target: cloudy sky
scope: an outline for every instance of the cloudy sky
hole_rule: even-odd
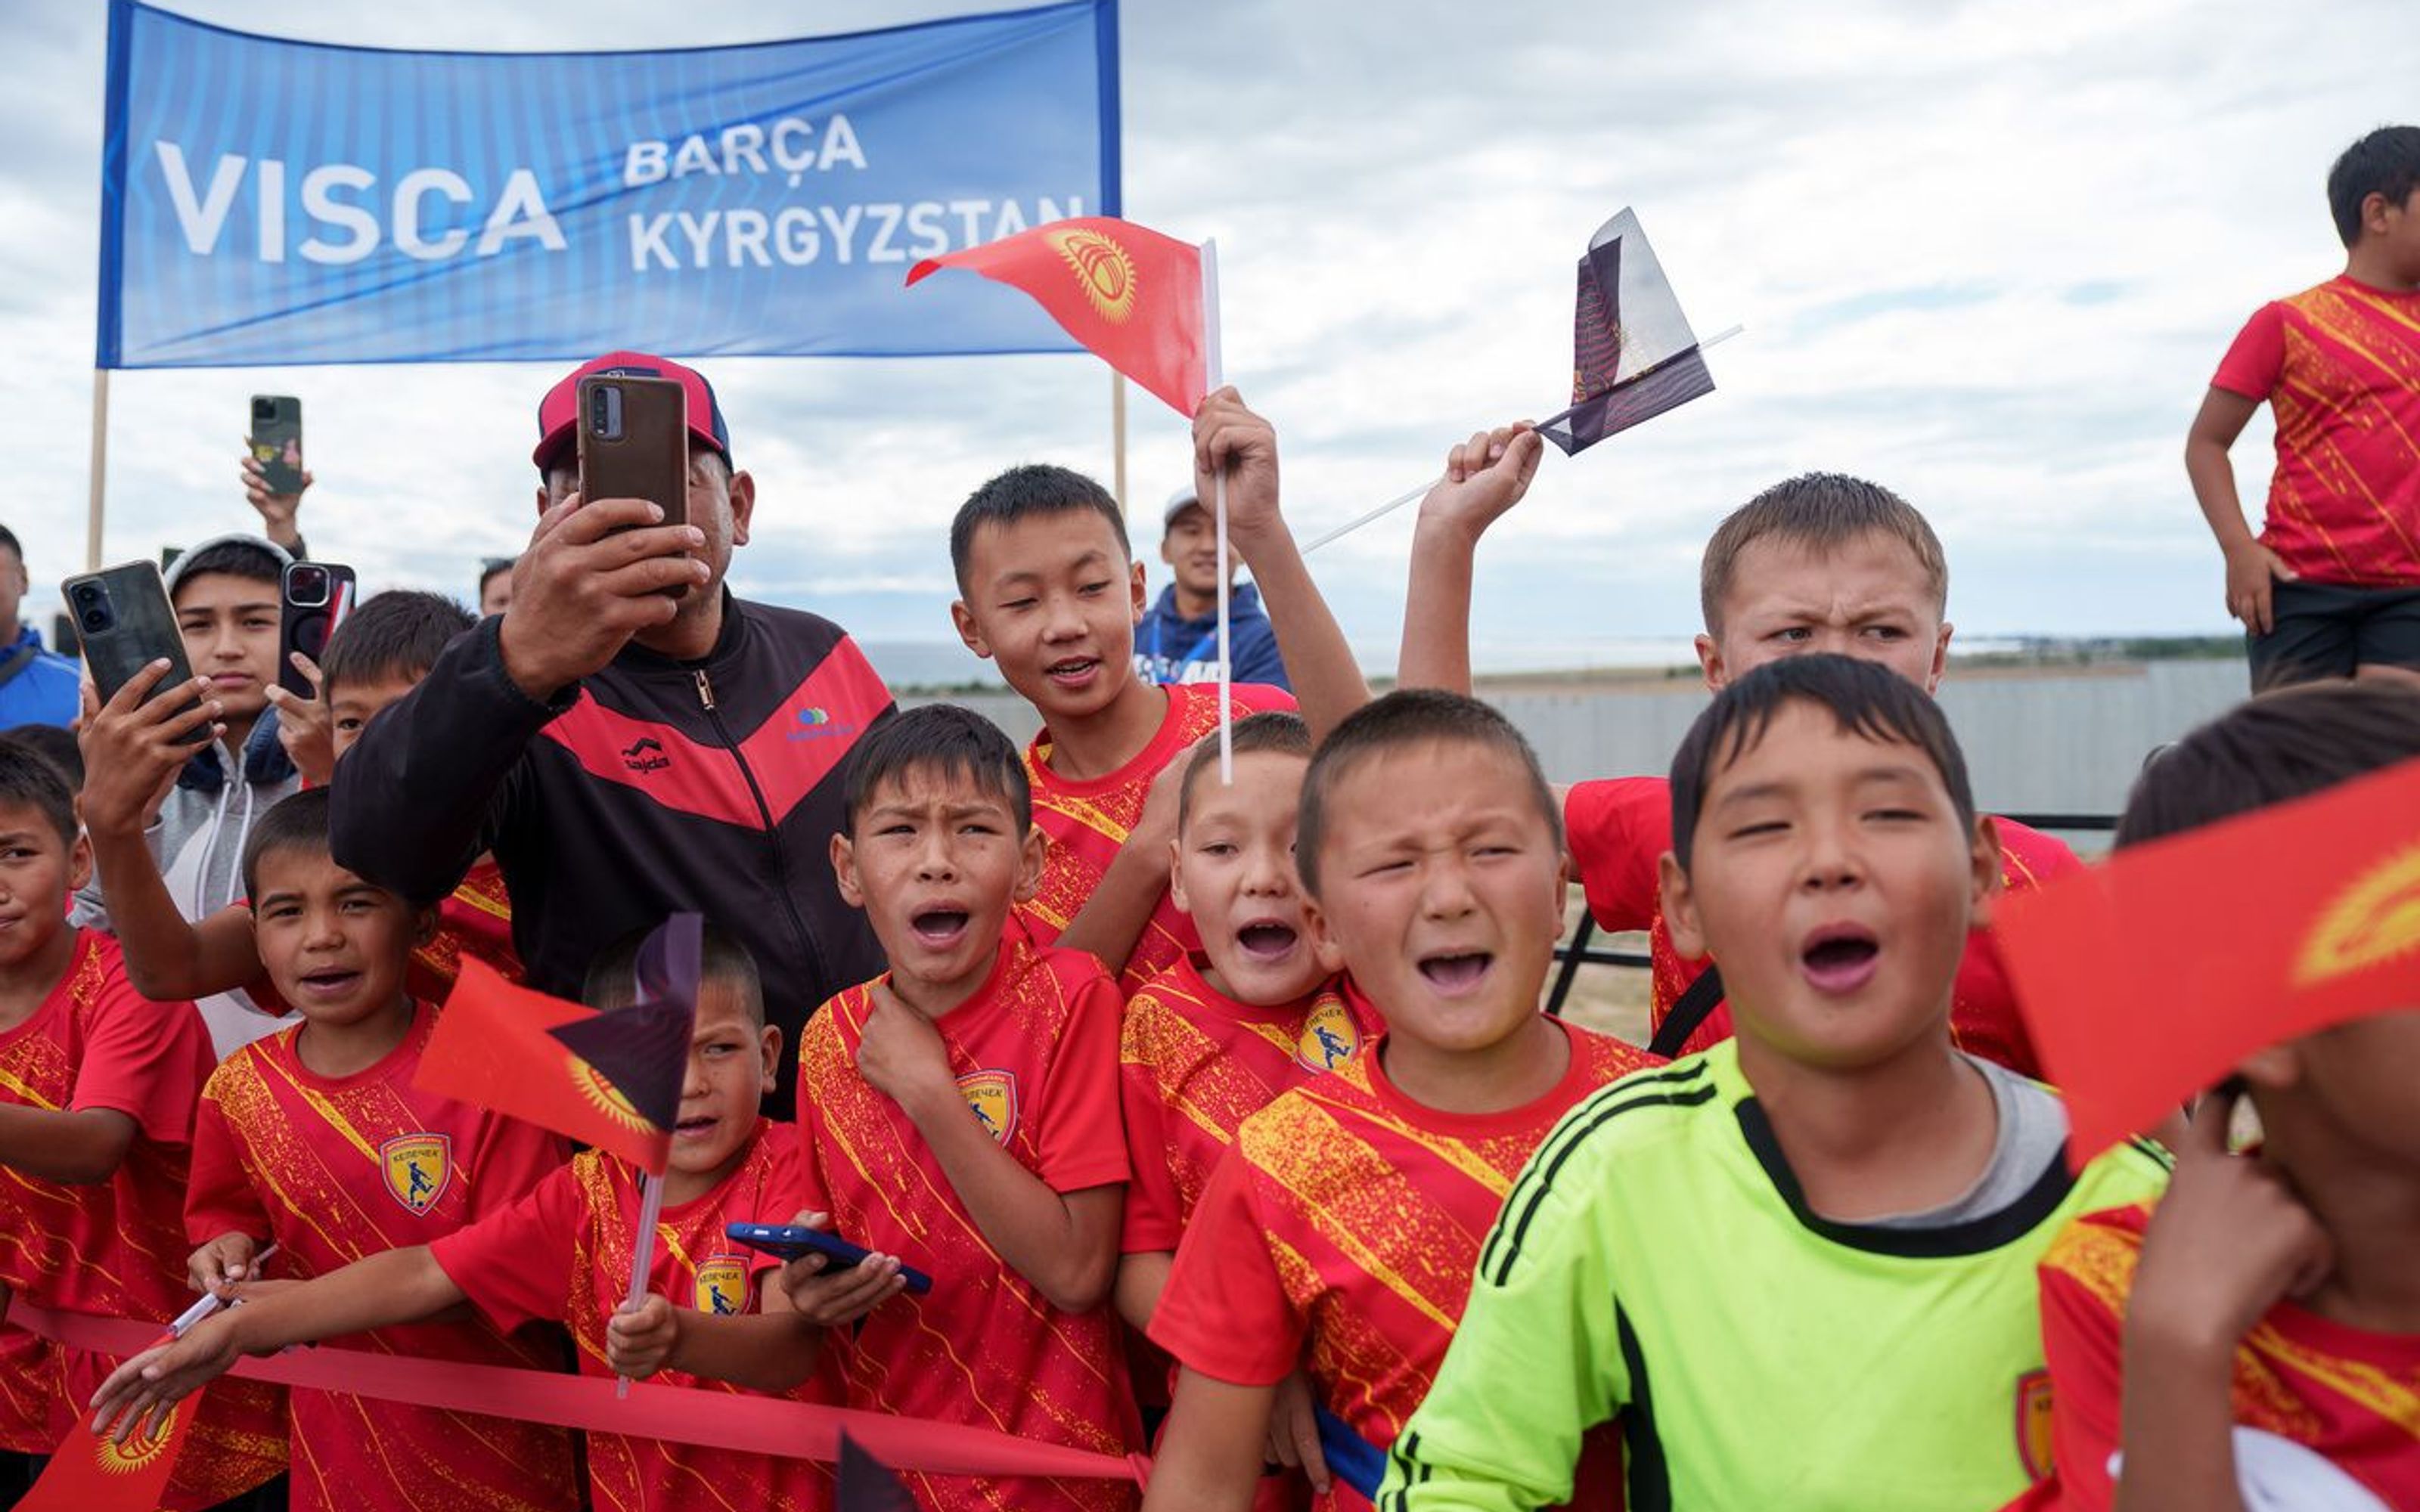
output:
[[[2341,268],[2320,186],[2334,153],[2370,126],[2420,114],[2420,38],[2407,0],[1920,0],[1856,5],[1719,0],[1692,5],[1127,0],[1123,14],[1126,213],[1176,234],[1221,241],[1227,372],[1280,428],[1292,512],[1306,535],[1417,484],[1474,426],[1558,409],[1569,374],[1572,263],[1602,219],[1636,206],[1699,332],[1748,328],[1713,354],[1719,393],[1545,472],[1483,558],[1475,631],[1494,665],[1621,661],[1694,629],[1697,549],[1720,515],[1778,477],[1817,467],[1872,475],[1924,508],[1949,547],[1953,616],[1965,635],[2221,632],[2220,571],[2179,464],[2183,431],[2220,352],[2251,309]],[[819,609],[874,641],[947,638],[946,519],[973,485],[1020,459],[1109,471],[1109,378],[1090,357],[1076,355],[910,361],[727,361],[709,368],[760,493],[757,537],[735,573],[744,593]],[[515,550],[531,519],[530,415],[552,366],[502,365],[121,372],[113,380],[107,559],[119,561],[246,521],[234,473],[249,393],[302,394],[317,487],[304,520],[317,553],[356,564],[365,583],[468,590],[475,558]],[[84,557],[104,7],[84,0],[0,16],[11,79],[0,108],[0,435],[20,460],[4,520],[24,538],[39,604]],[[638,48],[805,36],[990,8],[939,0],[755,0],[752,3],[180,0],[171,8],[239,28],[370,45],[518,50],[620,39]],[[1408,516],[1368,529],[1313,561],[1352,635],[1383,666],[1398,624]],[[1146,513],[1185,472],[1185,431],[1176,418],[1138,394],[1129,454],[1135,494]],[[2266,491],[2265,418],[2236,454],[2247,498]]]

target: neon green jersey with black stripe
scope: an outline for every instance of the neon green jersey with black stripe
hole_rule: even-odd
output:
[[[1464,1322],[1427,1398],[1393,1448],[1380,1512],[1524,1512],[1567,1501],[1583,1432],[1621,1415],[1629,1509],[1841,1508],[1864,1512],[1956,1512],[2000,1507],[2048,1471],[2049,1399],[2039,1320],[2036,1262],[2075,1214],[2146,1199],[2165,1185],[2165,1161],[2155,1146],[2120,1146],[2071,1178],[2060,1151],[2021,1197],[1993,1213],[1942,1227],[1912,1228],[1832,1223],[1808,1210],[1730,1042],[1666,1068],[1627,1076],[1574,1107],[1530,1160],[1485,1243]]]

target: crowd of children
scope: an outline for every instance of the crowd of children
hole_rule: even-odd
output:
[[[1935,689],[1947,665],[1947,562],[1923,516],[1883,486],[1828,473],[1780,482],[1724,519],[1703,552],[1699,653],[1712,700],[1663,773],[1552,787],[1521,733],[1469,692],[1468,613],[1481,537],[1528,488],[1542,443],[1519,424],[1454,446],[1416,526],[1397,689],[1373,700],[1287,528],[1273,428],[1223,389],[1195,417],[1196,499],[1222,489],[1289,685],[1237,684],[1224,754],[1216,682],[1149,676],[1145,579],[1115,501],[1078,472],[1023,465],[977,488],[951,528],[956,630],[1043,718],[1029,748],[947,703],[897,711],[834,626],[732,599],[715,586],[754,502],[705,379],[655,358],[693,388],[692,527],[660,527],[637,501],[580,502],[546,409],[538,534],[484,622],[434,594],[374,594],[330,639],[308,701],[275,692],[277,545],[230,536],[183,558],[170,586],[196,679],[164,690],[164,660],[105,701],[85,690],[78,753],[0,736],[0,1302],[165,1326],[200,1295],[228,1305],[132,1356],[0,1321],[0,1506],[85,1433],[141,1443],[206,1384],[163,1505],[333,1509],[824,1508],[836,1497],[818,1408],[908,1418],[961,1449],[901,1468],[916,1504],[936,1509],[1862,1508],[2420,1506],[2420,1005],[2263,1048],[2190,1117],[2077,1165],[1990,928],[1996,901],[2082,867],[2060,842],[1981,811]],[[2420,594],[2420,130],[2366,137],[2331,182],[2352,263],[2341,283],[2264,318],[2292,405],[2269,548],[2222,536],[2262,670],[2300,664],[2332,624],[2339,679],[2258,696],[2149,764],[2118,831],[2130,847],[2420,758],[2420,691],[2392,675],[2401,594]],[[608,1013],[639,997],[630,903],[561,919],[607,866],[705,819],[737,826],[703,932],[695,1011],[656,1211],[630,1160],[421,1088],[415,1074],[466,956],[552,987],[580,944],[582,996]],[[791,1413],[797,1447],[662,1424],[662,1435],[385,1399],[380,1357],[659,1384]],[[2305,452],[2333,443],[2299,365],[2332,361],[2302,322],[2356,321],[2403,385],[2348,411],[2381,517],[2340,603],[2284,593],[2328,533]],[[1637,1046],[1540,1011],[1573,883],[1601,923],[1651,936],[1654,1043]],[[738,775],[666,777],[658,827],[600,837],[652,774],[644,741],[721,745]],[[764,943],[845,964],[862,934],[884,963],[796,1013]],[[242,1361],[310,1343],[361,1355],[356,1392],[251,1380]],[[397,865],[378,850],[411,793],[473,784]],[[800,1226],[862,1247],[855,1262],[748,1247],[732,1225]],[[609,879],[660,903],[692,874],[672,857]],[[1005,1437],[1106,1466],[985,1459]],[[542,634],[549,604],[606,627],[576,645]],[[847,697],[848,740],[823,753],[784,725],[829,726]],[[643,1213],[656,1213],[643,1302],[628,1293]],[[442,734],[493,717],[478,751],[440,752]],[[829,871],[795,903],[800,838]],[[2239,1102],[2257,1111],[2260,1145],[2229,1138]],[[2372,418],[2402,416],[2399,464]]]

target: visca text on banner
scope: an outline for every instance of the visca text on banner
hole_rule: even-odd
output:
[[[565,359],[620,345],[725,355],[877,355],[1067,349],[1068,341],[1036,312],[970,295],[904,301],[896,273],[909,264],[1069,216],[1114,211],[1119,201],[1115,0],[1089,0],[841,37],[651,53],[528,54],[404,52],[332,46],[230,32],[129,0],[112,0],[98,366]]]

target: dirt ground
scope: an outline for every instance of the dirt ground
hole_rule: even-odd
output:
[[[1644,1045],[1650,1038],[1650,977],[1645,969],[1583,964],[1575,976],[1562,1011],[1575,1023],[1613,1034],[1635,1044]],[[1648,944],[1644,931],[1610,935],[1599,932],[1590,941],[1591,949],[1615,949],[1644,952]],[[1583,895],[1576,886],[1567,893],[1564,942],[1574,939],[1584,910]]]

